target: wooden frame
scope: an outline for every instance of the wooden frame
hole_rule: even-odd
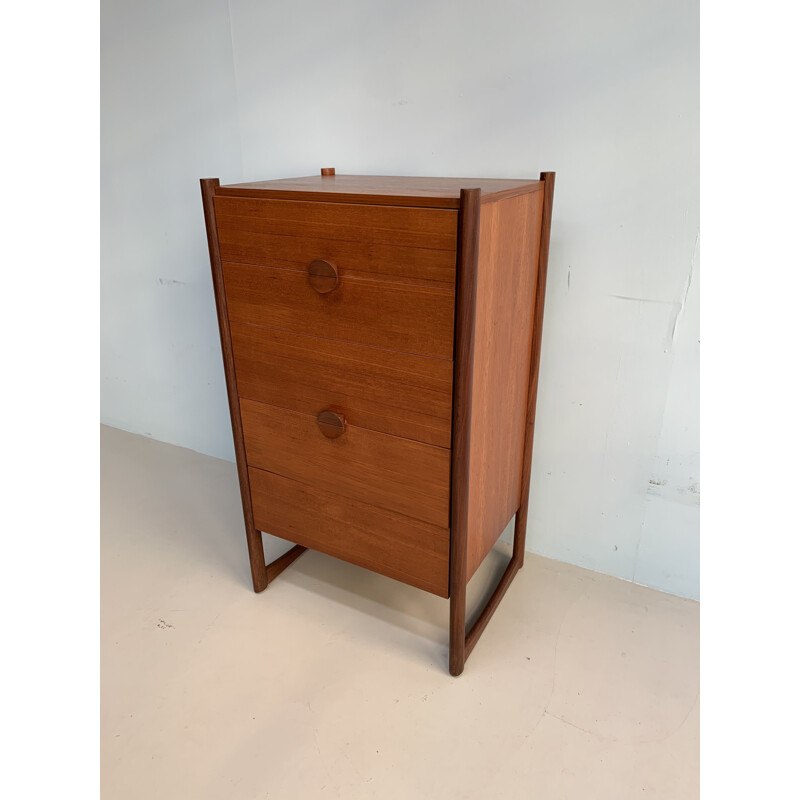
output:
[[[255,592],[260,592],[305,551],[305,547],[297,545],[269,564],[265,563],[262,533],[255,528],[239,400],[237,390],[231,338],[219,248],[214,200],[215,193],[220,184],[219,179],[200,179],[201,188],[220,336],[238,474],[253,585]]]
[[[533,438],[540,358],[555,172],[542,172],[540,178],[544,183],[544,197],[532,334],[531,357],[521,479],[520,505],[516,513],[512,557],[496,588],[475,623],[466,632],[467,536],[470,443],[471,396],[477,291],[477,273],[481,198],[479,189],[462,189],[460,206],[456,306],[456,330],[451,489],[450,622],[449,647],[449,666],[451,675],[460,675],[469,656],[516,574],[523,565],[529,498]]]
[[[475,349],[475,334],[481,206],[482,198],[480,188],[460,190],[457,256],[455,339],[451,460],[449,591],[450,612],[449,671],[454,676],[462,674],[465,663],[523,562],[529,500],[531,464],[540,358],[555,172],[543,172],[540,176],[544,190],[532,327],[532,336],[520,482],[519,506],[516,511],[512,557],[493,593],[473,625],[466,630],[467,550],[467,525],[469,509],[470,427],[472,412],[472,385]],[[255,526],[240,406],[238,395],[217,228],[214,198],[220,185],[218,179],[201,179],[201,186],[220,335],[243,511],[254,591],[260,592],[307,549],[299,544],[269,564],[265,563],[262,534]],[[493,195],[492,199],[514,196],[525,189],[513,188]]]

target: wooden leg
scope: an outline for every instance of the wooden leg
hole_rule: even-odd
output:
[[[449,666],[450,675],[459,676],[463,671],[466,659],[466,635],[465,631],[466,609],[466,580],[455,581],[451,586],[450,603]]]
[[[278,558],[266,566],[266,574],[267,584],[272,582],[280,573],[290,565],[301,555],[306,551],[306,547],[299,545],[295,546]]]
[[[255,528],[254,523],[247,462],[245,453],[240,404],[236,386],[235,372],[221,256],[219,246],[214,199],[220,182],[214,178],[200,180],[206,225],[209,253],[225,375],[242,506],[254,591],[260,592],[267,588],[268,578],[261,532]]]
[[[461,189],[458,237],[456,304],[457,330],[454,367],[454,396],[452,430],[450,576],[449,583],[450,605],[450,634],[449,665],[450,673],[455,676],[462,674],[465,660],[465,633],[467,562],[466,542],[467,535],[471,404],[471,391],[474,354],[474,333],[477,293],[478,240],[481,202],[481,189]]]
[[[265,564],[263,546],[262,533],[253,527],[255,536],[251,536],[250,526],[248,526],[247,535],[254,589],[257,593],[265,590],[269,584],[308,549],[300,545],[296,545],[281,556],[268,564]]]
[[[527,497],[524,506],[517,511],[515,523],[513,553],[510,561],[495,589],[478,618],[467,633],[465,629],[466,605],[466,582],[457,581],[452,590],[450,600],[450,674],[454,676],[460,675],[463,671],[465,663],[498,606],[516,574],[523,565],[527,515]]]
[[[259,593],[266,589],[268,581],[263,545],[262,533],[253,526],[252,521],[246,519],[249,509],[245,501],[244,487],[242,491],[243,503],[245,510],[245,518],[246,534],[254,592]],[[249,500],[249,484],[247,490],[247,500]]]

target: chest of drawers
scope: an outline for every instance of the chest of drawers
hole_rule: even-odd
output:
[[[222,186],[217,179],[203,179],[201,186],[253,585],[259,592],[308,547],[450,599],[450,672],[457,675],[523,561],[554,174],[542,173],[539,180],[452,179],[337,175],[327,168],[318,176]],[[515,514],[513,558],[478,620],[466,631],[466,585]],[[261,531],[296,544],[276,562],[265,564]]]

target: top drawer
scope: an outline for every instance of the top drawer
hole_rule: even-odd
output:
[[[334,260],[343,276],[383,279],[404,282],[422,282],[451,287],[455,284],[457,225],[457,210],[260,199],[216,196],[215,207],[222,261],[304,270],[313,259]]]

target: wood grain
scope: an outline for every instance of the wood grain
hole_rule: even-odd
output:
[[[450,571],[450,625],[449,668],[452,675],[459,675],[463,671],[465,659],[465,646],[467,538],[469,513],[469,485],[471,454],[470,440],[471,428],[476,309],[478,280],[478,256],[481,197],[480,189],[466,189],[461,192],[459,222],[456,340],[455,346],[452,449]]]
[[[514,549],[514,557],[521,567],[524,560],[524,552],[529,502],[532,454],[541,353],[541,344],[544,316],[547,275],[555,179],[555,172],[542,172],[541,177],[544,184],[542,219],[537,270],[537,278],[534,311],[525,432],[524,437],[520,503],[515,522]]]
[[[227,305],[214,209],[214,194],[219,185],[219,179],[202,179],[200,183],[204,209],[208,245],[227,391],[243,512],[253,585],[256,592],[264,591],[268,583],[262,537],[254,525],[240,410],[230,332]]]
[[[470,431],[469,511],[467,542],[467,578],[471,577],[519,507],[531,353],[534,297],[541,225],[543,192],[535,192],[509,198],[481,207],[476,320]]]
[[[540,181],[535,183],[531,183],[514,187],[482,197],[482,205],[506,199],[522,194],[531,193],[537,191],[543,191],[545,187],[544,181]]]
[[[314,199],[329,202],[338,202],[445,208],[458,208],[460,203],[460,193],[463,188],[475,187],[481,190],[484,199],[491,199],[493,194],[539,183],[535,180],[527,179],[446,178],[426,177],[339,175],[324,177],[316,175],[303,177],[227,185],[219,188],[218,195],[229,196],[262,197],[307,200],[310,194]]]
[[[336,290],[321,296],[310,286],[305,272],[225,262],[223,268],[229,315],[232,321],[250,323],[327,338],[450,360],[453,348],[454,290],[381,282],[341,276]]]
[[[311,486],[251,467],[249,471],[256,525],[260,530],[355,564],[443,597],[447,597],[449,534],[448,530],[330,492],[319,486]]]
[[[219,197],[215,200],[222,260],[304,270],[312,260],[321,259],[335,262],[342,275],[409,281],[425,281],[451,286],[455,283],[456,211],[333,203]]]
[[[452,409],[452,363],[448,361],[239,323],[231,323],[230,328],[239,394],[246,398],[313,415],[328,405],[340,407],[351,425],[443,447],[450,447],[450,425]]]
[[[397,246],[427,248],[454,251],[456,246],[457,211],[445,210],[323,202],[315,200],[312,195],[300,202],[259,198],[215,197],[215,207],[219,225],[231,224],[241,231],[269,233],[291,236],[311,236],[345,241],[374,242]]]
[[[490,598],[466,636],[465,659],[469,656],[489,622],[518,571],[523,566],[530,484],[531,459],[538,380],[547,270],[555,176],[553,172],[541,173],[544,190],[537,270],[537,276],[533,316],[531,357],[527,398],[527,408],[523,450],[520,505],[516,515],[512,556],[508,565]]]
[[[246,400],[241,400],[243,431],[249,465],[442,527],[449,527],[450,455],[448,450],[347,425],[345,432],[338,438],[328,439],[320,432],[316,417]]]

